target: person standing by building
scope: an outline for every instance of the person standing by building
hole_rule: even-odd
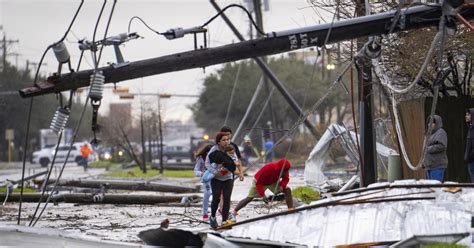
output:
[[[448,165],[448,158],[446,153],[447,149],[447,143],[448,141],[447,134],[443,128],[442,118],[438,115],[433,115],[433,121],[428,120],[428,125],[432,125],[432,130],[427,142],[427,149],[423,164],[426,170],[426,179],[432,179],[437,180],[443,183],[444,175],[445,171]]]
[[[200,177],[202,177],[203,174],[206,169],[205,164],[206,157],[212,146],[212,145],[209,144],[204,147],[195,155],[196,161],[194,172],[195,176]],[[202,208],[203,219],[209,219],[208,215],[209,199],[212,193],[211,188],[210,182],[203,182],[203,210]]]
[[[92,151],[86,143],[84,143],[81,147],[80,151],[82,156],[82,160],[84,168],[85,173],[86,172],[88,168],[88,158]]]
[[[465,115],[465,121],[468,126],[468,129],[466,143],[466,147],[465,152],[464,159],[468,164],[468,171],[470,176],[471,182],[472,183],[474,183],[474,126],[472,122],[472,117],[474,114],[474,108],[471,108],[466,110]]]

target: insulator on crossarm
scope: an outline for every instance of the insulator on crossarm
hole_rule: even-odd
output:
[[[67,123],[70,113],[69,109],[65,108],[59,107],[56,111],[52,120],[50,127],[53,131],[54,133],[58,134],[63,131]]]
[[[57,59],[60,64],[68,62],[70,58],[69,52],[68,52],[67,48],[63,42],[57,44],[52,47],[55,55]]]
[[[102,99],[103,91],[104,87],[105,77],[102,73],[102,71],[98,71],[95,76],[95,79],[93,73],[90,77],[90,91],[89,95],[91,99],[95,100],[99,100]]]

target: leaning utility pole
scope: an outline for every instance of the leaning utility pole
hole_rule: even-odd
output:
[[[282,95],[288,103],[293,110],[295,111],[298,116],[305,116],[305,114],[301,108],[298,104],[290,94],[281,82],[271,70],[267,64],[263,59],[259,57],[255,57],[254,59],[257,64],[268,78],[272,81],[277,90],[279,90]],[[241,42],[241,43],[245,41],[241,34],[223,12],[221,16],[226,23]],[[304,118],[303,122],[310,131],[312,135],[318,138],[317,132],[314,126],[308,119],[309,118]],[[221,9],[214,0],[209,0],[215,9],[219,12],[221,12]]]

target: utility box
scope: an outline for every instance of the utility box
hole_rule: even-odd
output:
[[[401,180],[402,178],[402,171],[401,164],[400,155],[396,154],[392,155],[389,155],[388,158],[388,181],[391,182],[395,181],[396,180]]]

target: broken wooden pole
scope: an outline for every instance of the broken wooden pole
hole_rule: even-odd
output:
[[[195,185],[191,186],[187,186],[182,184],[177,184],[150,182],[140,181],[110,180],[102,180],[80,179],[63,180],[58,181],[57,186],[84,187],[82,188],[100,188],[122,190],[150,191],[161,192],[186,193],[199,192],[200,188]],[[43,183],[43,180],[34,180],[34,183],[40,185]],[[48,184],[55,183],[56,179],[49,179]]]
[[[23,181],[25,181],[36,178],[37,177],[47,174],[48,171],[46,170],[47,171],[40,172],[29,176],[24,178]],[[13,185],[19,184],[22,180],[23,179],[19,179],[19,180],[12,181],[8,180],[7,181],[11,183]],[[7,184],[0,184],[0,187],[5,185]]]
[[[52,196],[51,201],[55,202],[72,203],[80,203],[103,204],[138,204],[149,205],[163,203],[180,203],[183,197],[184,196],[174,196],[152,195],[121,194],[99,194],[77,193],[60,193]],[[41,193],[24,193],[22,199],[23,202],[36,202],[40,201],[45,202],[47,198],[45,195],[41,200]],[[18,202],[20,198],[20,193],[13,193],[8,196],[7,202]],[[6,193],[0,193],[0,198],[4,200],[7,196]],[[196,199],[200,197],[194,195],[192,196],[188,196],[188,199]]]

